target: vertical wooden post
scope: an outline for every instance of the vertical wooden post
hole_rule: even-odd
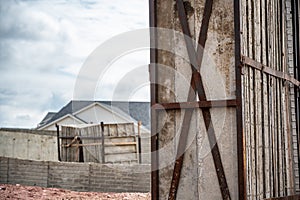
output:
[[[105,141],[104,134],[104,124],[105,123],[101,122],[101,135],[102,145],[102,149],[101,153],[102,163],[105,163],[105,149],[104,144],[105,146],[105,142],[104,139]]]
[[[84,162],[84,161],[83,146],[79,146],[79,162]],[[83,144],[82,141],[80,137],[78,137],[78,142],[79,144]]]
[[[55,124],[57,131],[57,141],[58,155],[58,161],[61,161],[60,150],[60,142],[59,129],[59,125]]]
[[[141,150],[141,134],[140,129],[142,122],[140,121],[138,121],[138,147],[139,159],[139,163],[143,162],[142,161]]]

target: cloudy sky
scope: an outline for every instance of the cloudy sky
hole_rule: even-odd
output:
[[[41,120],[48,111],[57,111],[72,99],[76,99],[74,95],[74,86],[79,72],[89,56],[97,47],[114,36],[125,32],[148,27],[148,0],[52,0],[0,0],[0,127],[19,127],[34,128]],[[100,80],[93,99],[106,100],[111,100],[113,95],[111,91],[118,79],[129,80],[122,85],[138,83],[142,84],[140,80],[135,81],[134,76],[144,80],[148,78],[146,67],[138,67],[130,72],[122,72],[120,76],[105,77],[105,80]],[[113,72],[131,66],[142,66],[149,62],[147,53],[145,51],[123,57],[113,63]],[[120,95],[112,99],[116,100],[127,100],[129,96],[131,100],[149,100],[148,87],[143,84],[135,88],[135,92],[129,91],[130,95],[124,94],[124,99]],[[120,91],[126,92],[123,87]]]

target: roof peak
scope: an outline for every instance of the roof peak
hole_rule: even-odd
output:
[[[86,107],[96,103],[101,104],[106,107],[110,106],[118,109],[114,109],[114,110],[123,115],[125,114],[136,120],[140,120],[144,123],[143,125],[149,126],[150,122],[150,102],[144,101],[146,102],[140,101],[119,101],[99,100],[70,100],[67,104],[62,107],[58,112],[54,112],[49,115],[54,115],[46,121],[43,120],[41,121],[45,123],[40,123],[41,127],[52,122],[68,114],[72,115],[82,109]]]

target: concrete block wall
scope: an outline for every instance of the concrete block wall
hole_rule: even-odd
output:
[[[52,187],[68,189],[76,191],[88,191],[111,192],[150,192],[150,165],[114,165],[91,163],[76,163],[64,162],[42,161],[23,160],[14,158],[0,157],[0,183],[29,185],[33,186]]]
[[[17,184],[15,183],[33,186],[38,185],[42,187],[47,187],[47,177],[48,169],[47,162],[43,162],[28,160],[24,160],[12,159],[1,157],[0,160],[0,183]]]
[[[60,162],[49,162],[48,165],[49,169],[48,178],[48,183],[47,187],[63,188],[72,190],[77,191],[90,191],[89,184],[90,175],[89,165],[88,163],[80,164],[82,163]]]
[[[8,158],[6,158],[0,157],[1,158],[0,161],[0,183],[8,183],[8,171],[9,173],[8,168],[9,168],[8,163]]]

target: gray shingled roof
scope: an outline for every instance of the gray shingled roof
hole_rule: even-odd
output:
[[[86,101],[72,100],[65,106],[59,111],[56,113],[48,113],[44,118],[39,124],[39,126],[44,126],[68,114],[73,114],[87,106],[96,102],[102,104],[107,107],[110,107],[114,112],[118,112],[120,110],[124,113],[130,116],[137,121],[142,121],[142,123],[145,127],[150,128],[150,103],[148,102],[137,102],[115,101]]]
[[[58,113],[54,112],[48,112],[46,115],[39,124],[39,126],[41,126],[49,122],[50,120],[51,122],[52,117],[56,115]]]

